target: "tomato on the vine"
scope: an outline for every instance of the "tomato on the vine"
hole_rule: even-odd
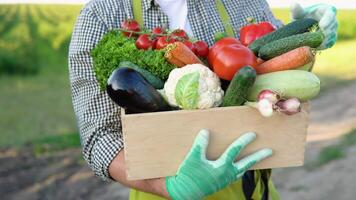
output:
[[[184,30],[180,29],[175,29],[177,30],[174,30],[171,34],[172,37],[176,39],[188,40],[189,38],[187,34]]]
[[[138,49],[142,49],[146,50],[152,48],[153,46],[153,42],[150,35],[146,34],[143,34],[139,36],[135,43],[135,44]]]
[[[141,30],[139,25],[137,21],[132,19],[126,19],[128,20],[124,20],[121,24],[121,29],[123,29],[123,31],[122,31],[125,36],[130,37],[128,36],[132,36],[136,37],[137,35],[137,34],[129,32],[125,32],[127,31],[131,31],[138,32]]]
[[[176,42],[176,40],[170,37],[164,36],[160,37],[159,37],[156,43],[155,48],[159,50],[159,49],[163,49],[164,48],[169,44]]]
[[[197,41],[194,43],[194,47],[196,54],[197,55],[201,57],[207,57],[209,53],[209,47],[207,43],[203,41]]]
[[[153,33],[151,34],[163,34],[165,32],[163,28],[159,27],[154,27],[156,28],[153,28],[151,32]]]
[[[183,45],[184,43],[186,47],[187,46],[192,52],[196,54],[196,50],[194,45],[191,41],[187,40],[185,40],[184,42],[183,40]]]
[[[153,39],[152,48],[152,49],[156,49],[157,43],[157,42],[160,37],[157,37]]]

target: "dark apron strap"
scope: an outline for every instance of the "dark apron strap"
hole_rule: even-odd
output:
[[[254,172],[254,170],[249,170],[243,175],[242,180],[242,186],[244,194],[246,200],[252,200],[252,196],[256,186]]]
[[[246,200],[251,200],[256,188],[255,177],[257,175],[259,175],[261,179],[260,179],[262,182],[264,190],[262,195],[261,200],[268,200],[269,198],[269,181],[271,174],[271,169],[266,169],[262,170],[252,170],[248,171],[243,175],[242,180],[242,186],[244,194]]]
[[[264,169],[266,170],[261,170],[261,175],[262,181],[264,185],[264,190],[262,198],[262,200],[268,200],[269,198],[269,187],[268,185],[271,173],[271,169]]]
[[[136,20],[141,27],[145,26],[144,25],[144,23],[142,11],[142,0],[132,0],[133,15],[135,20]]]

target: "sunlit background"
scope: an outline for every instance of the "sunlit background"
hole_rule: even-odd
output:
[[[103,183],[94,177],[81,157],[79,137],[71,102],[68,76],[67,61],[68,46],[73,25],[84,1],[66,0],[0,0],[0,199],[127,199],[127,189],[115,183]],[[356,47],[356,0],[326,0],[322,1],[300,0],[301,5],[308,5],[322,2],[332,4],[338,8],[339,32],[339,40],[333,48],[317,55],[317,61],[313,71],[322,79],[322,94],[312,102],[311,123],[309,128],[305,167],[274,170],[274,179],[283,199],[349,200],[356,199],[356,192],[354,185],[356,178],[356,118],[356,62],[354,62]],[[289,7],[292,1],[269,0],[275,15],[285,23],[289,22]]]

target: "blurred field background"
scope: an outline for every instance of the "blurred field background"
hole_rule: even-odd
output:
[[[106,190],[115,191],[111,187],[97,182],[85,166],[80,154],[80,143],[70,97],[70,89],[68,76],[67,57],[69,43],[73,25],[82,5],[0,5],[0,131],[0,158],[1,162],[0,173],[0,194],[22,191],[16,198],[20,199],[31,193],[30,199],[48,199],[48,197],[61,199],[60,192],[68,192],[68,199],[75,199],[99,197],[104,200]],[[339,24],[339,40],[333,48],[319,54],[314,69],[321,79],[323,96],[329,96],[328,105],[338,104],[331,99],[335,97],[332,93],[355,83],[356,77],[356,62],[352,62],[356,48],[356,10],[339,10],[338,14]],[[343,143],[332,142],[332,149],[323,150],[324,145],[316,151],[316,159],[320,159],[320,163],[309,165],[315,167],[333,160],[342,158],[346,155]],[[58,180],[69,181],[81,181],[89,179],[92,181],[90,186],[85,187],[73,186],[72,190],[58,189]],[[274,14],[286,24],[289,20],[289,11],[285,9],[274,9]],[[33,180],[28,174],[34,173],[46,165],[53,167],[43,171],[48,172],[33,179],[40,184],[28,185]],[[8,172],[25,163],[25,167],[12,172],[20,174],[11,178]],[[354,95],[356,87],[352,87],[342,94]],[[56,171],[58,165],[66,167],[60,172]],[[297,192],[304,189],[301,187],[291,186]],[[325,114],[316,112],[316,119],[321,115]],[[96,193],[89,189],[97,187]],[[336,117],[338,113],[328,113]],[[27,183],[17,183],[20,179]],[[115,193],[116,197],[120,197],[121,193]],[[12,164],[8,160],[17,160]],[[347,106],[355,107],[354,103]],[[77,169],[82,173],[78,176]],[[351,136],[351,142],[356,139]],[[319,107],[321,111],[325,107]],[[68,155],[72,157],[68,161]],[[109,199],[113,196],[105,196]]]

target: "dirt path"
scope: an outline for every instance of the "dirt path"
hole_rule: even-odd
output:
[[[104,183],[94,177],[92,173],[80,158],[81,154],[80,149],[74,149],[45,156],[38,158],[31,153],[32,149],[26,149],[19,152],[12,150],[2,150],[0,153],[0,193],[1,199],[8,200],[49,200],[60,200],[64,199],[69,200],[88,200],[93,199],[112,200],[127,199],[128,194],[128,190],[115,183]]]
[[[318,99],[312,101],[311,124],[309,128],[309,132],[308,141],[311,142],[331,139],[339,136],[349,131],[352,127],[356,127],[356,82],[353,82],[345,86],[342,86],[326,92],[321,95]]]
[[[293,200],[297,199],[302,200],[347,200],[356,199],[356,191],[354,185],[356,178],[356,146],[348,149],[345,158],[333,161],[330,163],[315,169],[309,170],[305,167],[279,169],[274,171],[274,179],[283,200]],[[339,137],[356,127],[356,82],[349,84],[324,93],[321,97],[312,102],[311,123],[309,129],[308,142],[306,153],[306,164],[315,161],[321,149],[337,142]]]
[[[50,200],[82,200],[98,199],[105,200],[118,199],[128,199],[128,190],[116,183],[103,183],[93,176],[86,164],[80,159],[81,153],[79,149],[74,149],[56,153],[49,156],[42,156],[38,158],[32,154],[30,148],[25,149],[19,152],[12,150],[0,150],[0,193],[1,199],[12,200]],[[283,200],[292,200],[297,199],[304,200],[332,200],[336,199],[343,200],[356,199],[356,192],[354,185],[356,178],[356,147],[352,147],[348,151],[347,157],[341,160],[335,161],[320,168],[309,171],[302,167],[274,170],[274,178]],[[309,132],[306,158],[307,162],[316,159],[320,149],[337,140],[331,138],[335,138],[356,126],[356,82],[327,92],[312,102],[311,123]]]

